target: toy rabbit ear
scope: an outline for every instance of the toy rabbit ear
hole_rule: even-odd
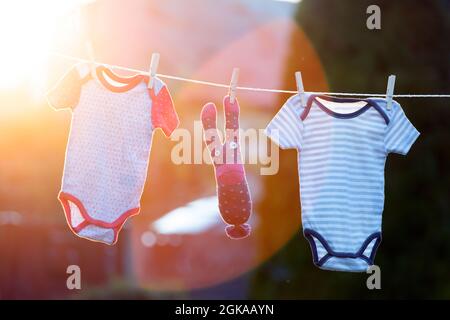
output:
[[[209,130],[216,130],[217,132],[217,111],[216,107],[214,103],[207,103],[203,108],[201,112],[201,118],[204,131]]]
[[[239,115],[240,111],[239,106],[237,99],[235,99],[235,103],[231,103],[229,97],[225,97],[223,100],[224,109],[225,129],[225,143],[228,143],[232,149],[237,149],[239,140]]]
[[[204,139],[213,160],[215,162],[216,158],[220,156],[222,148],[222,143],[219,132],[217,128],[217,111],[216,107],[214,103],[207,103],[203,108],[201,112],[201,117],[204,133]]]

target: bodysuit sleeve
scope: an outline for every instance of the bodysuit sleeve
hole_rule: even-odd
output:
[[[78,65],[75,65],[68,70],[56,84],[47,94],[47,100],[51,107],[55,109],[60,109],[69,108],[74,109],[78,104],[81,92],[81,89],[83,82],[82,76],[80,74],[82,66]]]
[[[265,130],[265,134],[282,149],[296,149],[300,150],[302,148],[303,138],[303,123],[300,116],[300,99],[298,95],[295,95],[288,99],[284,105],[270,122]]]
[[[152,108],[151,112],[152,118],[152,124],[153,128],[160,128],[164,133],[166,137],[169,137],[172,133],[179,125],[179,119],[175,109],[173,101],[168,89],[167,86],[159,80],[152,89],[149,89],[152,102]],[[156,90],[159,85],[160,89]]]
[[[402,155],[406,155],[415,141],[418,137],[419,133],[406,116],[400,105],[397,103],[393,103],[392,110],[392,116],[390,117],[390,121],[387,127],[384,140],[385,149],[387,153],[397,153]]]

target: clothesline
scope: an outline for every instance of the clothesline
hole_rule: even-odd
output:
[[[52,52],[49,54],[61,57],[66,59],[80,62],[91,63],[108,67],[112,69],[128,71],[149,76],[149,72],[131,68],[93,61],[57,52]],[[157,76],[164,79],[174,80],[215,87],[226,88],[230,88],[229,84],[224,84],[207,81],[193,79],[176,76],[157,73]],[[385,97],[387,94],[352,93],[353,92],[312,92],[310,93],[318,94],[340,96],[372,97]],[[298,91],[291,90],[260,88],[237,86],[235,89],[244,91],[265,92],[277,93],[296,94]],[[450,94],[394,94],[393,97],[400,98],[450,98]]]

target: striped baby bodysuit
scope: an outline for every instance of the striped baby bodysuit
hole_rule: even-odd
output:
[[[72,112],[71,129],[67,145],[62,184],[59,199],[63,207],[68,224],[74,233],[83,238],[108,244],[114,244],[117,240],[119,232],[127,219],[139,212],[141,197],[147,174],[148,163],[153,133],[156,128],[161,128],[168,137],[178,125],[179,121],[166,85],[156,77],[152,90],[147,87],[148,77],[143,75],[136,75],[132,77],[120,77],[104,66],[95,67],[94,77],[88,64],[79,64],[71,69],[48,95],[49,102],[55,109],[70,108]]]
[[[364,100],[313,95],[306,94],[307,106],[301,107],[299,95],[291,96],[265,129],[266,134],[283,149],[298,149],[298,164],[303,232],[311,247],[314,264],[323,269],[329,270],[363,272],[374,263],[376,251],[381,241],[381,228],[384,203],[384,168],[388,153],[395,153],[406,155],[419,134],[407,118],[399,104],[394,101],[391,110],[387,109],[386,99],[372,98]]]

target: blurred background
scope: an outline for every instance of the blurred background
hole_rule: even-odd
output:
[[[211,298],[223,299],[384,298],[450,298],[450,147],[450,99],[397,99],[421,135],[407,157],[391,155],[386,164],[386,199],[383,223],[383,241],[375,261],[382,270],[382,290],[369,291],[366,287],[367,275],[324,271],[313,266],[309,247],[302,235],[296,157],[295,150],[281,151],[278,175],[260,176],[261,163],[246,166],[254,207],[251,237],[238,241],[228,240],[218,211],[213,168],[208,165],[173,165],[170,160],[171,150],[176,143],[155,132],[147,181],[142,200],[140,215],[131,219],[120,235],[118,243],[112,247],[78,238],[68,229],[58,197],[71,116],[69,111],[54,112],[46,103],[44,94],[74,62],[52,54],[56,52],[86,58],[85,42],[92,41],[96,61],[143,70],[148,70],[152,51],[162,53],[158,72],[228,84],[233,67],[241,67],[240,86],[295,89],[294,71],[301,70],[306,91],[385,92],[389,73],[397,75],[396,93],[448,94],[450,90],[450,0],[375,1],[325,0],[280,1],[264,0],[164,0],[96,1],[66,0],[16,1],[0,0],[0,299],[116,299]],[[192,130],[204,103],[211,101],[220,106],[226,90],[167,80],[181,120],[180,127]],[[242,128],[264,128],[289,96],[284,94],[238,92]],[[68,291],[66,268],[73,263],[81,267],[82,290]],[[381,7],[381,30],[368,30],[366,9],[372,3]]]

